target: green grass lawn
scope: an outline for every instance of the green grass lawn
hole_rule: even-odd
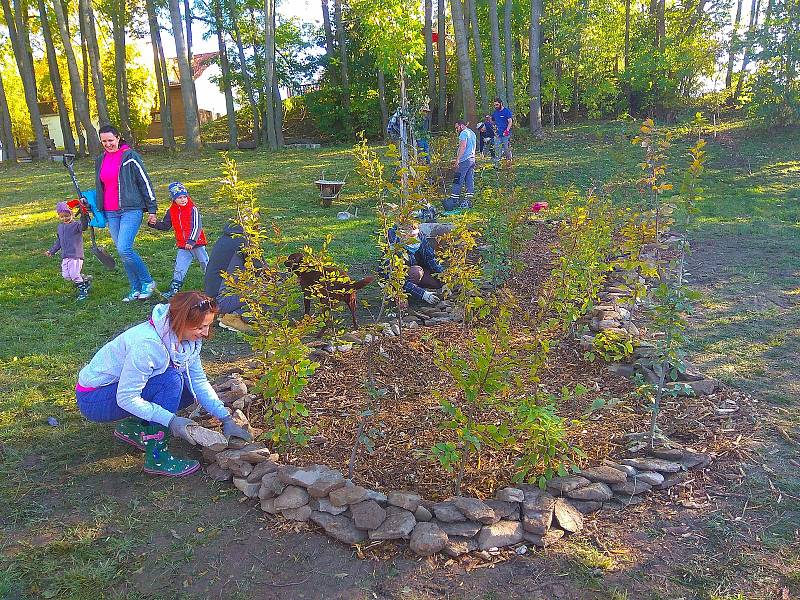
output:
[[[0,170],[0,406],[0,598],[211,597],[192,577],[213,582],[231,559],[226,554],[237,535],[267,535],[248,523],[261,517],[236,502],[236,494],[198,479],[175,482],[142,477],[138,458],[113,443],[106,427],[86,424],[74,408],[75,372],[114,334],[147,316],[152,304],[119,302],[128,289],[123,272],[109,273],[87,253],[85,271],[96,276],[89,301],[76,305],[72,287],[61,279],[58,259],[43,256],[56,231],[55,202],[73,197],[71,182],[60,164],[33,165]],[[692,280],[704,294],[692,331],[693,362],[714,376],[749,391],[763,402],[764,437],[772,437],[776,425],[800,439],[797,405],[800,314],[800,165],[797,155],[800,131],[768,132],[735,120],[709,142],[709,161],[704,183],[706,198],[693,228]],[[356,181],[347,147],[318,150],[234,153],[242,178],[252,183],[264,212],[279,226],[292,246],[317,245],[328,233],[334,236],[331,252],[359,276],[377,265],[376,249],[370,238],[376,227],[367,192]],[[566,188],[609,185],[617,202],[639,202],[634,185],[641,149],[630,145],[631,123],[564,126],[541,142],[520,135],[514,148],[517,181],[534,200]],[[775,523],[764,528],[744,569],[765,566],[766,576],[798,590],[799,578],[782,577],[775,556],[797,572],[800,562],[792,540],[800,509],[800,483],[784,459],[800,457],[796,443],[760,447],[761,456],[776,472],[770,483],[785,492],[779,505],[764,477],[754,476],[746,490],[762,500],[764,514],[776,515]],[[167,183],[183,180],[202,213],[208,238],[212,244],[234,209],[215,198],[221,173],[221,154],[207,150],[198,156],[149,154],[144,157],[164,211],[168,205]],[[671,584],[701,598],[750,596],[736,579],[747,575],[722,568],[691,583],[674,570]],[[143,228],[137,246],[162,289],[170,282],[174,257],[174,236]],[[220,331],[205,352],[208,371],[217,372],[246,350],[229,332]],[[313,181],[324,172],[328,177],[349,175],[342,201],[331,208],[321,208]],[[250,576],[241,578],[218,597],[254,597]],[[378,574],[359,580],[358,590],[376,590],[393,571],[379,566]],[[674,141],[670,161],[679,172],[690,137]],[[93,187],[93,162],[83,160],[76,169],[83,186]],[[334,215],[352,203],[359,206],[359,219],[341,222]],[[275,536],[267,544],[291,554],[295,539]],[[654,581],[651,592],[648,598],[676,598]],[[201,273],[196,265],[190,269],[187,286],[201,286]],[[710,529],[708,552],[727,538]],[[621,593],[633,580],[615,581],[614,594]],[[330,578],[331,589],[341,590],[348,580]],[[355,562],[331,567],[356,573]],[[149,556],[154,547],[161,554],[155,566]],[[46,425],[49,415],[59,419],[57,428]],[[106,231],[100,241],[111,247]]]

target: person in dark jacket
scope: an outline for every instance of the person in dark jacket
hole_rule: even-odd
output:
[[[219,308],[220,319],[218,324],[225,329],[246,333],[252,333],[252,328],[242,317],[242,313],[246,311],[247,307],[239,296],[227,289],[223,279],[223,272],[233,276],[237,269],[244,269],[244,256],[242,252],[245,245],[244,229],[236,223],[229,223],[224,228],[221,237],[217,240],[212,248],[205,273],[204,286],[204,293],[215,299]]]
[[[148,213],[148,224],[156,223],[157,203],[152,184],[138,153],[129,147],[121,137],[118,129],[110,124],[99,128],[99,137],[105,151],[96,159],[96,188],[98,209],[104,212],[108,222],[110,234],[124,266],[130,285],[130,292],[123,298],[123,302],[150,298],[157,286],[146,265],[132,246],[141,225],[143,212]]]
[[[173,202],[161,222],[153,224],[147,223],[150,227],[163,231],[173,230],[176,241],[177,253],[172,282],[168,290],[162,294],[164,298],[170,298],[180,291],[189,267],[194,259],[199,263],[204,274],[209,260],[205,247],[207,243],[199,210],[190,197],[184,184],[180,182],[173,182],[168,187]]]
[[[431,289],[441,289],[442,283],[434,275],[445,271],[435,256],[435,252],[427,237],[420,236],[418,227],[411,231],[408,237],[410,242],[403,246],[405,253],[405,261],[408,266],[408,272],[404,285],[404,291],[415,299],[431,304],[436,304],[441,300]],[[402,243],[397,231],[397,226],[393,226],[388,231],[388,239],[391,244]]]

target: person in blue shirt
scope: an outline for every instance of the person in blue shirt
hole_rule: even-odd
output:
[[[499,97],[494,100],[495,111],[491,115],[496,127],[495,144],[495,164],[497,165],[504,156],[508,158],[509,163],[511,163],[512,157],[510,146],[511,129],[513,124],[513,114],[508,108],[503,106],[502,100]]]
[[[453,162],[455,170],[452,189],[450,197],[444,201],[444,210],[451,210],[458,208],[471,208],[474,195],[474,181],[476,138],[475,133],[467,127],[465,121],[459,119],[455,124],[455,129],[459,136],[459,144],[456,156]],[[463,185],[465,189],[464,200],[460,198]]]

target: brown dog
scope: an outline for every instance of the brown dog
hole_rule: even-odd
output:
[[[353,281],[347,273],[339,269],[332,267],[325,268],[325,274],[332,277],[334,281],[327,283],[327,289],[320,284],[322,273],[305,263],[305,256],[301,251],[288,256],[284,265],[296,274],[304,295],[304,311],[306,315],[311,315],[311,299],[315,296],[320,297],[327,307],[331,309],[335,302],[341,302],[347,305],[350,310],[354,327],[358,327],[355,313],[356,307],[356,292],[375,280],[375,276],[368,276],[358,281]]]

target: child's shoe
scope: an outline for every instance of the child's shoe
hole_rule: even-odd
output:
[[[129,293],[122,299],[122,302],[131,302],[137,299],[139,299],[141,293],[139,290],[131,289]]]
[[[182,286],[182,281],[177,280],[173,279],[168,290],[163,293],[162,295],[165,299],[169,299],[179,292]]]
[[[76,301],[82,301],[87,299],[89,294],[90,286],[91,286],[90,282],[86,280],[80,283],[76,283],[77,293]]]
[[[139,292],[138,299],[143,300],[150,298],[153,294],[156,289],[156,285],[155,281],[151,281],[151,282],[143,285],[141,291]]]

